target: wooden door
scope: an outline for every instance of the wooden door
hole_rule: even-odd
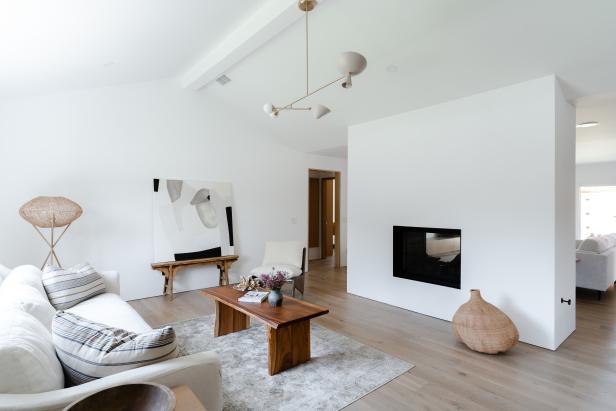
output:
[[[321,194],[322,202],[322,234],[321,248],[322,259],[333,255],[334,247],[333,239],[334,231],[334,212],[333,208],[334,204],[334,178],[328,178],[326,179],[322,179],[322,190]]]
[[[320,208],[320,187],[318,178],[310,178],[309,181],[309,248],[319,247],[320,241],[319,235],[320,233],[319,206]]]
[[[341,172],[335,172],[335,192],[334,196],[335,200],[334,205],[334,236],[336,245],[335,246],[335,267],[340,269],[341,265],[341,255],[342,251],[341,240],[341,229],[340,225],[341,219],[339,216],[341,216]]]

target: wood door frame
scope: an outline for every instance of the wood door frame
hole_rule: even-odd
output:
[[[320,247],[321,238],[320,215],[320,210],[321,206],[320,201],[321,196],[320,195],[321,188],[319,178],[313,177],[309,177],[309,188],[308,192],[309,196],[308,198],[309,202],[308,211],[308,249],[316,247]]]
[[[321,247],[321,259],[325,259],[325,250],[324,246],[326,242],[326,221],[324,217],[325,215],[325,196],[324,192],[325,186],[325,181],[330,181],[330,180],[334,182],[334,190],[336,185],[335,181],[335,177],[325,177],[320,179],[320,195],[321,211],[320,215]],[[339,224],[335,224],[333,228],[332,233],[335,238],[332,255],[336,258],[337,253],[336,247],[339,242],[339,238],[336,232],[336,226]],[[338,217],[336,213],[336,199],[335,192],[331,193],[333,205],[332,210],[333,215],[336,222]]]
[[[322,171],[333,172],[335,176],[335,197],[334,212],[337,224],[335,226],[334,233],[336,240],[336,245],[334,252],[335,268],[341,268],[341,249],[340,244],[341,220],[340,216],[341,180],[341,171],[310,168],[308,169],[307,184],[307,188],[309,191],[310,177],[310,171]],[[307,208],[306,213],[309,214],[309,195],[307,201]]]

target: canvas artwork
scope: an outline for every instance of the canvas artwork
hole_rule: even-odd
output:
[[[154,214],[153,234],[154,240],[154,255],[155,261],[177,261],[202,258],[208,258],[234,254],[233,217],[233,200],[231,183],[219,182],[209,182],[163,179],[153,179]]]

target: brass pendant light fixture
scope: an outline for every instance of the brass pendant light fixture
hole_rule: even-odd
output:
[[[273,118],[277,118],[282,111],[287,110],[298,110],[311,111],[315,119],[319,119],[331,111],[328,107],[320,104],[306,107],[296,107],[295,104],[320,91],[336,83],[341,82],[341,86],[346,89],[352,88],[352,77],[358,75],[366,68],[367,62],[366,58],[362,55],[354,51],[340,53],[338,60],[338,69],[342,76],[315,89],[310,92],[309,85],[309,56],[308,15],[317,5],[317,0],[299,0],[298,5],[299,9],[305,13],[305,40],[306,62],[306,90],[304,95],[283,106],[276,106],[270,103],[265,104],[263,107],[264,112]]]

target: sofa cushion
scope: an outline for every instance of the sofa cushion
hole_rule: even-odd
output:
[[[609,235],[603,235],[599,237],[603,242],[603,246],[606,248],[603,250],[614,247],[614,239]]]
[[[51,329],[51,323],[56,311],[45,296],[41,295],[40,291],[29,285],[16,282],[11,282],[0,288],[0,311],[4,311],[12,309],[20,310],[31,315],[44,325],[49,333]]]
[[[56,355],[49,331],[38,321],[28,313],[18,310],[0,311],[0,367],[2,374],[0,378],[0,393],[11,393],[15,394],[45,392],[64,388],[64,378],[61,365]]]
[[[46,294],[42,284],[42,273],[40,269],[31,265],[23,265],[15,268],[7,275],[1,287],[7,287],[11,284],[16,284],[16,283],[29,285],[37,290],[40,294],[46,298]]]
[[[284,274],[287,279],[290,279],[298,276],[302,274],[302,271],[300,267],[295,266],[288,264],[280,264],[274,263],[270,265],[264,265],[251,270],[251,275],[254,275],[258,277],[262,274],[273,274],[280,271]]]
[[[74,384],[80,384],[117,373],[177,357],[178,349],[174,330],[170,327],[165,327],[138,334],[122,329],[112,327],[91,321],[72,313],[59,311],[54,318],[52,328],[52,338],[59,358],[65,371],[67,379]]]
[[[96,322],[138,333],[149,331],[152,329],[133,308],[116,294],[110,293],[105,293],[94,297],[64,311],[69,312]]]
[[[0,265],[0,285],[1,285],[5,277],[10,273],[11,269],[1,264]]]
[[[71,307],[83,301],[105,292],[105,287],[103,279],[89,263],[82,263],[67,269],[64,269],[48,265],[44,269],[42,277],[42,282],[50,302],[58,310],[63,310]]]
[[[589,252],[600,253],[604,252],[613,247],[612,242],[609,238],[602,236],[595,237],[590,237],[586,239],[580,244],[579,249],[581,251],[585,251]]]

